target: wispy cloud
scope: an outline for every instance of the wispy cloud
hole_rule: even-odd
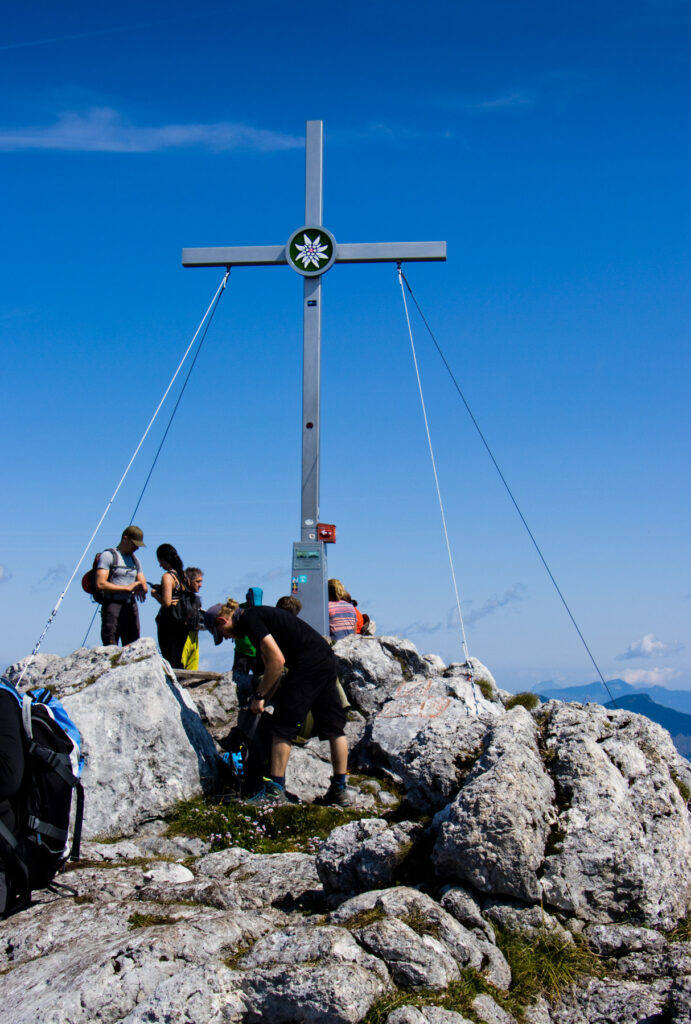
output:
[[[623,671],[621,676],[623,680],[633,686],[646,685],[663,685],[680,674],[677,670],[670,668],[655,668],[648,670],[640,669]]]
[[[667,644],[657,639],[652,633],[646,635],[640,640],[635,641],[630,644],[626,651],[615,656],[615,660],[619,661],[645,658],[650,659],[670,656],[679,652],[684,649],[684,645],[680,643]]]
[[[522,601],[527,588],[523,584],[517,583],[511,588],[505,591],[501,596],[495,595],[486,600],[482,606],[476,609],[471,609],[464,617],[465,624],[469,625],[489,616],[513,603]],[[460,624],[457,606],[450,609],[447,620],[447,628],[457,628]]]
[[[171,18],[133,22],[122,25],[112,25],[99,29],[93,29],[73,33],[30,39],[0,44],[0,52],[10,50],[38,47],[59,43],[111,35],[118,33],[131,33],[149,28],[159,28],[170,25],[202,19],[218,18],[218,16],[228,12],[228,8],[219,6],[193,13],[187,13],[183,16]]]
[[[6,565],[0,563],[0,584],[4,583],[8,581],[12,578],[12,573]]]
[[[522,107],[535,106],[537,102],[537,96],[533,93],[523,90],[513,90],[496,95],[496,96],[477,101],[468,104],[469,109],[482,110],[500,110],[510,108],[518,108]]]
[[[34,589],[38,589],[44,586],[60,584],[66,581],[68,573],[67,567],[62,563],[48,569],[45,574],[41,577],[35,585]]]
[[[278,580],[282,580],[285,585],[285,592],[288,593],[290,584],[290,569],[285,566],[277,566],[262,573],[247,573],[239,580],[234,581],[231,585],[227,585],[222,588],[224,594],[233,595],[237,600],[239,594],[243,600],[248,587],[262,587],[274,583]]]
[[[137,126],[111,107],[92,107],[85,113],[70,111],[61,112],[54,124],[0,131],[0,151],[47,150],[81,152],[144,153],[183,148],[207,148],[215,151],[250,150],[265,152],[300,148],[304,146],[304,137],[255,127],[237,122],[221,122],[206,124],[173,124],[154,126]]]
[[[403,637],[407,637],[413,635],[429,635],[437,633],[441,628],[441,623],[430,624],[418,620],[411,623],[399,630],[395,630],[395,635],[399,635]]]
[[[437,98],[434,104],[438,109],[464,113],[488,113],[533,108],[541,103],[539,92],[518,88],[504,91],[482,97],[473,97],[466,95],[446,95],[442,98]]]

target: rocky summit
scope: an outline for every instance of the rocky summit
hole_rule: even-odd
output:
[[[231,675],[179,681],[148,638],[128,647],[81,649],[65,658],[39,654],[25,671],[21,687],[50,686],[82,732],[86,799],[82,859],[58,879],[70,888],[36,891],[32,906],[0,923],[0,1001],[7,1024],[221,1024],[226,1022],[416,1024],[691,1024],[691,832],[687,803],[691,790],[691,768],[662,727],[630,711],[553,700],[539,706],[510,697],[478,660],[448,666],[397,637],[351,637],[336,642],[340,678],[352,707],[348,729],[351,760],[347,807],[332,809],[307,806],[329,783],[328,745],[313,739],[292,752],[286,786],[301,802],[270,811],[239,803],[219,775],[218,745],[235,721],[237,706]],[[5,673],[17,682],[26,664],[18,662]],[[201,827],[211,811],[225,826]],[[329,821],[321,836],[308,834],[317,821]]]

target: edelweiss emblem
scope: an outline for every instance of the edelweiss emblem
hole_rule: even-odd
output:
[[[327,251],[328,244],[321,244],[321,235],[317,235],[314,239],[310,239],[308,235],[304,232],[303,237],[304,245],[294,244],[298,254],[295,261],[301,261],[304,269],[306,269],[311,265],[317,268],[320,267],[320,260],[328,261],[329,255]]]

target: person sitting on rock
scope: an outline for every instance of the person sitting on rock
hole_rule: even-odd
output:
[[[328,580],[328,607],[330,636],[334,640],[340,639],[356,632],[357,624],[357,615],[354,607],[346,598],[347,593],[346,589],[340,580],[333,578]]]
[[[270,697],[274,706],[271,726],[272,740],[269,776],[254,800],[277,804],[286,802],[285,778],[291,747],[308,712],[312,711],[317,735],[322,739],[329,739],[333,773],[329,789],[315,803],[343,805],[347,804],[346,785],[348,750],[345,734],[346,712],[339,697],[336,682],[336,661],[329,643],[305,621],[288,611],[270,606],[240,608],[236,601],[229,599],[221,608],[215,621],[215,632],[225,638],[248,637],[260,654],[265,667],[249,709],[255,714],[262,714]],[[290,670],[283,678],[284,667]]]

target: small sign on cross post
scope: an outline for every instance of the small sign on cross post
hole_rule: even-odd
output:
[[[197,248],[187,248],[182,250],[182,264],[186,267],[274,266],[287,264],[303,278],[303,372],[301,517],[300,540],[293,545],[291,590],[303,603],[302,617],[323,635],[329,635],[327,595],[327,564],[325,543],[318,538],[319,508],[321,308],[321,277],[335,263],[357,263],[427,261],[444,261],[446,257],[446,242],[339,243],[322,222],[323,170],[323,125],[321,121],[307,121],[306,134],[305,223],[293,232],[285,245]]]

